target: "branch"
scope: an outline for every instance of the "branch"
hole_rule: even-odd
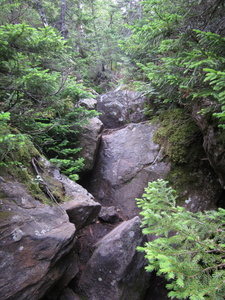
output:
[[[0,90],[4,90],[13,91],[22,92],[28,96],[32,99],[38,102],[38,103],[42,103],[43,102],[38,99],[36,97],[26,90],[17,88],[12,88],[6,87],[8,88],[0,87]]]

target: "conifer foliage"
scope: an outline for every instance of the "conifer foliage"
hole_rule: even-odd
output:
[[[196,300],[211,299],[220,300],[224,299],[225,289],[225,229],[224,225],[225,215],[225,210],[220,208],[216,211],[199,212],[193,213],[176,204],[176,193],[172,188],[168,187],[166,181],[160,179],[157,181],[149,183],[141,199],[137,199],[137,204],[141,209],[143,232],[146,235],[154,235],[155,239],[138,248],[138,250],[145,252],[148,262],[147,271],[151,271],[156,270],[158,275],[164,275],[168,282],[167,287],[170,291],[168,295],[172,298]]]
[[[225,60],[224,51],[224,38],[225,34],[224,17],[225,6],[223,1],[218,0],[208,1],[190,1],[178,0],[171,2],[159,0],[147,0],[142,2],[143,6],[143,18],[130,27],[132,34],[126,39],[121,44],[140,74],[141,72],[146,82],[146,90],[154,90],[154,102],[160,108],[167,106],[167,108],[175,105],[188,107],[192,111],[194,103],[198,103],[199,111],[209,113],[218,117],[222,127],[224,127],[224,65]]]

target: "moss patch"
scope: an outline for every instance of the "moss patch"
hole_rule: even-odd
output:
[[[186,191],[188,186],[194,186],[198,181],[199,180],[197,171],[194,169],[192,169],[185,165],[179,165],[181,166],[176,166],[171,170],[166,178],[166,179],[173,188],[175,190],[176,190],[178,196],[177,201],[177,202],[180,206],[187,198],[185,191]]]
[[[50,175],[48,176],[46,171],[42,162],[39,158],[41,157],[40,154],[31,141],[27,137],[23,143],[16,143],[9,153],[4,158],[4,165],[0,169],[0,176],[6,179],[14,180],[18,181],[26,186],[32,197],[44,203],[49,204],[53,203],[43,188],[43,184],[42,175],[44,179],[44,184],[47,185],[52,194],[58,201],[62,201],[64,199],[63,190],[62,184],[52,178]],[[35,170],[31,160],[35,157],[35,161],[39,163],[38,164],[37,168],[40,173],[40,177]]]
[[[186,114],[184,110],[179,108],[166,111],[161,114],[158,119],[160,125],[154,136],[154,141],[161,145],[165,154],[170,160],[176,164],[181,164],[189,162],[190,158],[192,160],[199,156],[199,151],[202,151],[202,142],[201,133],[199,129],[195,123],[188,114]],[[192,148],[194,144],[194,150]]]
[[[0,217],[1,225],[5,224],[3,223],[9,221],[14,215],[14,213],[9,211],[3,211],[5,212],[0,212]]]
[[[154,136],[154,141],[160,145],[167,159],[172,162],[172,166],[171,170],[165,179],[169,182],[172,187],[177,191],[179,204],[181,205],[183,201],[187,200],[187,189],[192,188],[196,190],[201,183],[199,182],[200,178],[200,170],[209,170],[206,172],[210,172],[211,168],[208,162],[205,158],[205,152],[202,145],[203,143],[203,138],[199,128],[188,114],[182,109],[174,109],[163,112],[158,118],[159,127]]]

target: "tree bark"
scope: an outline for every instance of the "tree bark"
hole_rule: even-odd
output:
[[[61,34],[64,39],[67,39],[68,34],[68,30],[66,24],[66,10],[67,6],[66,4],[66,0],[62,0],[61,2],[61,6],[60,23],[60,30]]]
[[[42,0],[38,0],[40,1],[37,1],[37,5],[38,11],[42,21],[44,27],[47,27],[48,25],[47,19],[44,12],[42,4]]]

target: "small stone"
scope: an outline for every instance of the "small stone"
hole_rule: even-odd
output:
[[[11,234],[12,234],[12,237],[15,242],[17,242],[21,240],[24,234],[19,228],[15,228]]]

